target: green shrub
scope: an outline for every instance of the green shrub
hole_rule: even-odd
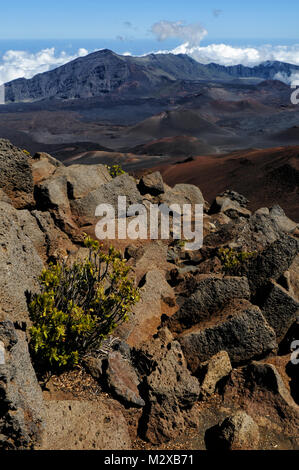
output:
[[[83,261],[78,261],[70,265],[65,262],[51,265],[42,272],[40,279],[41,292],[32,296],[29,303],[29,311],[33,325],[30,331],[31,336],[30,347],[35,363],[45,369],[53,371],[72,367],[78,364],[86,353],[98,347],[103,339],[112,332],[116,326],[127,319],[132,307],[139,299],[139,293],[129,276],[130,269],[118,251],[111,247],[108,254],[103,253],[100,243],[87,237],[84,245],[89,248],[89,256]]]
[[[238,252],[230,248],[220,248],[218,251],[218,255],[221,261],[224,272],[229,275],[234,275],[238,276],[243,274],[248,260],[257,254],[254,252]]]
[[[126,172],[122,169],[120,165],[114,165],[110,166],[106,165],[107,168],[112,178],[114,178],[121,175],[125,173]]]

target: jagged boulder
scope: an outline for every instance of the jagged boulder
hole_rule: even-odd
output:
[[[173,339],[170,333],[167,329],[163,329],[152,342],[144,344],[135,351],[135,359],[141,373],[145,374],[145,383],[144,387],[147,391],[147,405],[144,411],[145,431],[146,438],[152,443],[157,444],[167,441],[176,437],[184,430],[185,422],[184,411],[190,410],[199,397],[199,384],[197,379],[190,374],[179,343]]]
[[[141,194],[149,194],[153,196],[157,196],[165,192],[164,183],[161,174],[157,171],[143,176],[140,180],[139,185],[138,183],[138,188]]]
[[[142,204],[142,198],[137,188],[134,178],[125,173],[111,180],[110,182],[103,184],[97,189],[88,193],[85,197],[72,201],[71,205],[73,213],[77,216],[82,217],[90,217],[94,218],[96,207],[100,204],[111,204],[116,210],[118,206],[118,196],[126,196],[127,200],[127,205],[136,204]]]
[[[200,393],[201,397],[206,397],[211,395],[215,392],[217,384],[223,379],[229,375],[232,369],[232,368],[229,356],[226,351],[220,351],[220,352],[207,361],[200,364],[197,373],[200,383]]]
[[[291,233],[295,231],[298,226],[298,224],[287,217],[284,211],[279,205],[274,205],[269,212],[269,214],[272,220],[274,220],[277,225],[282,232]]]
[[[222,310],[216,317],[210,320],[182,333],[178,338],[181,345],[185,357],[192,372],[196,373],[201,363],[209,359],[220,351],[227,351],[233,364],[243,363],[259,356],[265,355],[277,347],[276,336],[273,330],[266,321],[259,308],[249,303],[249,301],[243,300],[233,302]]]
[[[44,404],[41,390],[36,378],[31,362],[26,339],[26,335],[24,331],[15,329],[13,323],[9,321],[2,321],[0,324],[0,339],[3,343],[5,347],[5,364],[0,364],[0,396],[2,405],[0,412],[0,449],[26,449],[31,448],[38,444],[41,440],[44,428]]]
[[[249,263],[247,274],[251,291],[254,293],[268,283],[268,279],[278,280],[281,275],[290,267],[296,256],[299,252],[299,241],[293,237],[285,234],[271,244]]]
[[[67,180],[64,175],[58,176],[53,175],[52,177],[43,181],[35,187],[35,195],[38,206],[44,210],[53,209],[61,211],[64,214],[68,214],[70,211],[70,207],[67,190]]]
[[[288,291],[278,284],[272,281],[265,286],[262,294],[263,298],[260,307],[266,319],[275,332],[279,343],[284,337],[289,329],[296,320],[299,310],[299,303]]]
[[[177,204],[181,206],[184,204],[193,204],[191,205],[200,204],[205,204],[204,198],[200,189],[196,186],[188,184],[176,184],[175,186],[160,196],[160,202],[168,205],[169,206],[173,204]]]
[[[11,144],[8,140],[0,139],[0,170],[1,178],[0,187],[9,197],[16,208],[24,208],[34,205],[33,188],[34,190],[32,173],[29,161],[29,156],[21,150]]]
[[[32,172],[34,184],[38,184],[45,180],[50,178],[54,174],[58,167],[64,167],[64,165],[60,162],[48,154],[43,152],[37,152],[30,161]]]
[[[227,418],[217,426],[207,431],[206,438],[207,446],[208,450],[257,450],[258,448],[260,437],[259,428],[252,418],[244,411],[240,410]]]
[[[220,212],[232,219],[235,219],[239,217],[243,217],[248,218],[251,216],[251,212],[246,208],[249,202],[245,197],[233,191],[228,190],[216,197],[210,208],[209,213],[214,214]]]
[[[140,396],[138,388],[140,385],[140,381],[135,370],[129,361],[125,358],[122,355],[119,351],[113,351],[109,353],[104,365],[105,369],[105,376],[109,390],[121,401],[130,406],[141,407],[145,406],[145,402]]]
[[[22,229],[22,211],[20,213],[12,206],[4,202],[0,202],[0,242],[1,246],[0,255],[0,305],[7,319],[14,321],[28,321],[28,316],[26,291],[35,291],[38,287],[38,278],[43,267],[43,263],[37,253],[31,240]]]
[[[202,275],[197,278],[197,284],[195,292],[184,301],[180,308],[167,322],[168,327],[172,330],[179,332],[185,329],[198,324],[210,318],[214,313],[231,300],[236,299],[250,299],[250,292],[248,282],[245,277],[224,277],[208,275]]]
[[[66,178],[68,191],[68,195],[70,199],[79,199],[84,197],[91,192],[98,189],[102,185],[111,181],[112,179],[106,166],[101,164],[97,165],[86,165],[74,164],[67,167],[61,167],[56,171],[55,176],[56,177],[62,176]]]

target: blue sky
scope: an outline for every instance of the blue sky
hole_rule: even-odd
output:
[[[200,22],[208,32],[208,37],[212,39],[243,38],[254,39],[258,38],[270,41],[274,39],[290,39],[299,41],[298,32],[299,0],[253,0],[247,1],[225,0],[186,0],[182,1],[172,0],[152,0],[148,1],[140,0],[114,0],[110,1],[92,0],[48,0],[43,2],[39,0],[15,0],[8,2],[1,2],[0,11],[2,18],[0,32],[0,39],[41,39],[46,38],[56,39],[65,38],[115,38],[119,36],[126,38],[151,38],[150,27],[161,20],[174,21],[182,20],[188,23]]]
[[[74,59],[103,48],[108,48],[119,54],[143,55],[153,52],[170,52],[176,54],[184,53],[201,63],[215,62],[224,65],[235,65],[240,64],[252,66],[268,61],[276,60],[299,65],[299,37],[298,30],[299,0],[179,0],[44,0],[12,0],[4,2],[0,4],[1,25],[0,30],[0,84],[22,77],[30,78],[37,74],[50,70]]]

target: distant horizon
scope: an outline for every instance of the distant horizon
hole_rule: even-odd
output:
[[[204,64],[213,62],[222,65],[237,65],[254,66],[266,61],[280,61],[299,65],[299,41],[273,39],[265,42],[261,39],[252,40],[243,38],[227,40],[208,38],[203,38],[198,45],[193,45],[188,40],[184,41],[174,38],[168,38],[162,42],[154,39],[132,39],[128,40],[106,39],[26,39],[22,40],[0,39],[0,85],[18,78],[31,78],[37,74],[51,70],[79,57],[103,49],[109,49],[121,55],[127,55],[140,56],[152,53],[167,52],[176,54],[183,53]]]

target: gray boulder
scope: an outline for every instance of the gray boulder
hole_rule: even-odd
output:
[[[158,444],[162,442],[166,442],[177,437],[180,432],[183,432],[185,423],[184,415],[184,411],[190,410],[199,397],[199,384],[197,379],[193,377],[187,367],[180,345],[177,341],[173,341],[173,337],[167,329],[162,329],[153,341],[145,343],[135,351],[135,361],[140,371],[145,377],[145,386],[147,390],[147,406],[145,410],[146,416],[146,437],[151,443]]]
[[[254,421],[246,412],[240,410],[227,418],[217,426],[207,431],[206,438],[207,446],[208,450],[257,450],[258,448],[260,437],[258,425]]]
[[[8,140],[0,139],[0,170],[1,178],[0,187],[10,198],[16,208],[22,208],[34,205],[33,188],[34,190],[31,168],[29,162],[29,157],[21,150],[11,144]]]
[[[138,185],[138,188],[141,194],[149,194],[153,196],[157,196],[165,192],[163,180],[161,175],[160,172],[156,171],[156,172],[151,173],[142,177]]]
[[[257,258],[252,259],[248,266],[247,275],[252,292],[255,293],[260,288],[267,284],[269,279],[278,280],[283,273],[288,270],[299,251],[299,241],[288,235],[284,234],[277,240],[271,244],[256,257]]]
[[[245,197],[233,191],[228,190],[215,198],[214,202],[213,202],[209,211],[210,214],[214,214],[220,212],[233,219],[240,217],[250,218],[251,212],[246,208],[249,202]]]
[[[276,205],[271,208],[270,212],[270,216],[275,222],[282,232],[291,233],[295,231],[298,226],[298,224],[294,222],[286,216],[285,212],[284,211],[279,205]]]
[[[1,293],[0,304],[6,319],[14,321],[28,321],[28,316],[26,291],[35,291],[39,287],[38,279],[43,267],[42,261],[38,255],[30,238],[26,235],[22,229],[22,211],[21,213],[5,202],[0,202],[0,243],[1,247],[0,254],[0,291]]]
[[[103,184],[97,189],[89,193],[84,197],[80,199],[77,199],[71,202],[72,211],[76,216],[85,217],[95,217],[95,213],[96,207],[100,204],[111,204],[116,210],[118,206],[118,196],[126,196],[127,200],[127,205],[136,204],[142,204],[142,198],[137,188],[135,180],[132,177],[125,173],[111,180],[110,182]]]
[[[227,307],[217,316],[204,324],[186,331],[178,337],[180,343],[185,357],[192,372],[196,373],[201,363],[209,359],[220,351],[227,351],[233,364],[243,363],[259,356],[265,355],[277,347],[276,336],[273,330],[266,321],[259,308],[251,304],[245,300],[233,302]]]
[[[55,176],[55,175],[50,178],[43,181],[38,185],[36,187],[35,191],[35,195],[38,206],[44,210],[47,209],[52,209],[59,210],[65,213],[69,212],[70,208],[68,197],[67,188],[67,180],[65,176]]]
[[[282,341],[289,329],[296,320],[299,310],[299,302],[285,289],[275,282],[270,282],[263,290],[263,300],[260,306],[264,316],[275,332],[279,342]]]
[[[167,324],[170,329],[178,332],[197,324],[210,318],[212,314],[233,299],[250,299],[250,292],[248,282],[245,277],[220,277],[208,275],[202,275],[200,279],[197,283],[197,287],[194,293],[186,299],[178,311],[168,320]]]
[[[0,340],[5,344],[5,364],[0,365],[0,394],[2,404],[0,414],[0,449],[27,449],[32,448],[41,442],[44,426],[44,406],[42,392],[36,378],[31,362],[26,339],[26,334],[20,330],[15,330],[12,322],[0,322]]]
[[[79,199],[85,197],[89,193],[99,188],[103,184],[107,183],[112,180],[108,170],[105,165],[85,165],[76,164],[66,167],[61,167],[55,172],[55,177],[62,176],[66,178],[68,189],[68,194],[70,199]]]
[[[177,204],[181,206],[184,204],[203,204],[204,206],[205,201],[201,191],[198,187],[193,185],[187,184],[177,184],[171,189],[166,192],[160,196],[160,202],[168,205]]]

